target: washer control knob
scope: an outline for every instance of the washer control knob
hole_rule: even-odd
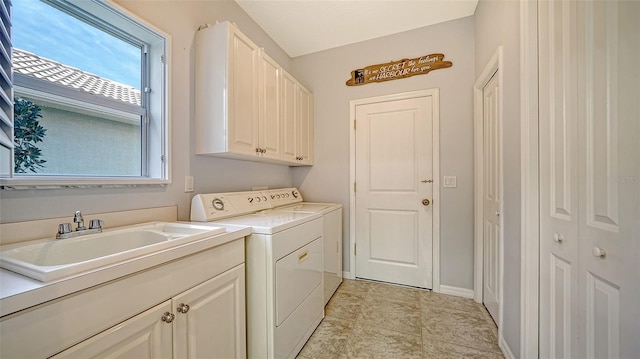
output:
[[[220,198],[216,198],[212,200],[212,206],[217,210],[224,210],[224,203]]]
[[[291,193],[294,198],[298,198],[298,194],[297,191],[293,190],[295,191],[291,191],[293,192]]]

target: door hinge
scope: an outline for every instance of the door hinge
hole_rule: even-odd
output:
[[[354,255],[357,255],[357,243],[354,243]]]
[[[354,130],[356,130],[356,120],[354,120]]]
[[[166,59],[164,54],[160,56],[161,62],[164,64],[166,64]]]
[[[164,163],[165,161],[165,155],[161,155],[161,162]]]
[[[354,190],[354,194],[356,191],[356,182],[354,182],[354,188],[353,186]]]

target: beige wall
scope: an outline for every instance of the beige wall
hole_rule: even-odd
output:
[[[315,109],[315,165],[311,168],[294,168],[294,184],[300,188],[306,200],[338,202],[344,205],[344,267],[347,272],[352,267],[349,261],[350,251],[349,244],[349,140],[349,104],[350,100],[423,89],[440,88],[440,175],[457,175],[457,188],[441,188],[441,261],[441,284],[468,289],[473,289],[473,116],[472,90],[474,79],[474,20],[472,16],[462,19],[295,58],[292,61],[294,75],[314,93]],[[406,58],[413,58],[432,53],[445,53],[445,59],[454,62],[452,67],[409,78],[354,87],[345,86],[352,70],[366,66]]]
[[[511,351],[518,357],[520,350],[520,266],[521,262],[520,243],[520,196],[521,192],[520,171],[520,60],[520,36],[519,1],[502,1],[480,0],[475,15],[476,20],[475,37],[476,48],[475,57],[475,75],[479,76],[498,46],[503,46],[504,65],[503,72],[503,162],[504,172],[503,185],[504,201],[503,216],[504,226],[503,230],[504,240],[504,266],[503,335]]]

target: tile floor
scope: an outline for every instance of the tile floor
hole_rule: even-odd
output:
[[[364,358],[383,358],[388,359],[415,358],[504,358],[497,344],[497,329],[485,308],[469,299],[433,293],[428,291],[358,280],[345,280],[326,307],[324,319],[298,355],[299,359]]]

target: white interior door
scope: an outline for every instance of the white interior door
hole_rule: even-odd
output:
[[[640,100],[639,94],[640,74],[640,45],[639,34],[640,2],[611,1],[560,2],[540,2],[539,22],[540,34],[540,334],[540,357],[559,358],[632,358],[640,354],[640,307],[637,303],[640,296],[640,188]]]
[[[500,97],[499,78],[497,71],[487,83],[483,89],[483,218],[483,302],[495,322],[499,323],[499,307],[500,295],[499,290],[500,266],[500,249],[501,227],[500,216],[502,196],[500,118],[500,106],[499,101]]]
[[[432,183],[432,129],[435,105],[433,96],[414,98],[359,105],[355,108],[357,127],[355,137],[356,146],[355,167],[356,186],[355,197],[356,277],[427,288],[432,288],[432,205],[426,201],[431,201],[433,192]]]

